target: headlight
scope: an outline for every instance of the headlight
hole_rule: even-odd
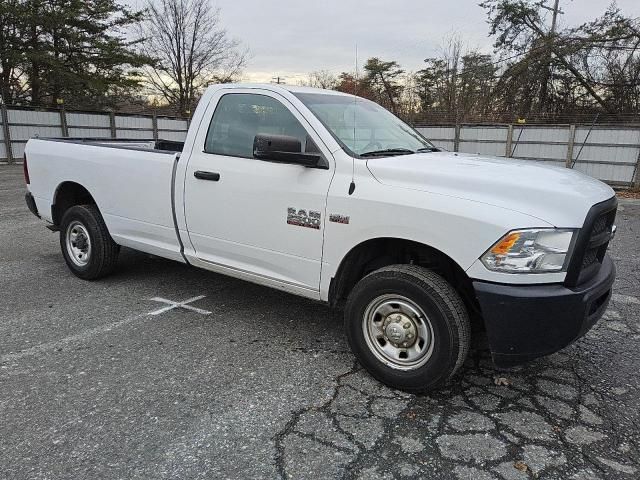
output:
[[[524,229],[509,232],[488,250],[481,258],[484,265],[490,270],[508,273],[538,273],[566,271],[576,230],[570,229]]]

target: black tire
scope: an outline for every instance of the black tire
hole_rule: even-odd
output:
[[[463,364],[468,353],[470,341],[470,322],[468,313],[460,296],[446,280],[426,268],[412,265],[392,265],[374,271],[359,281],[348,297],[345,310],[345,326],[348,341],[359,362],[378,380],[392,387],[415,393],[436,389],[450,379]],[[399,350],[387,336],[384,327],[374,331],[385,332],[384,338],[375,340],[366,333],[371,322],[364,318],[378,318],[376,325],[393,320],[395,313],[384,316],[380,314],[369,315],[375,305],[380,305],[381,299],[386,299],[384,309],[394,308],[393,295],[409,300],[425,314],[428,321],[424,322],[433,340],[428,341],[429,348],[424,348],[425,353],[415,366],[398,365],[384,358],[384,354],[376,351],[375,341],[386,346],[389,341],[393,351],[403,351],[402,344]],[[419,334],[415,334],[414,344],[416,349],[425,343],[422,339],[418,340]],[[417,320],[412,324],[417,325],[421,322]]]
[[[90,280],[99,279],[112,273],[116,266],[120,247],[112,239],[98,209],[95,205],[79,205],[72,207],[65,211],[60,224],[60,245],[65,261],[72,272],[81,279]],[[87,250],[88,254],[82,259],[78,259],[67,245],[67,237],[70,228],[78,227],[83,240],[85,230],[88,234],[89,246]],[[83,243],[85,249],[87,244]],[[82,264],[83,260],[87,263]]]

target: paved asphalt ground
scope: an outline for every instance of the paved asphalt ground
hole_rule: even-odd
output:
[[[124,249],[117,273],[106,280],[90,283],[79,280],[68,271],[59,252],[58,237],[25,209],[21,168],[3,166],[0,175],[0,479],[102,479],[291,478],[570,479],[638,479],[640,473],[640,204],[624,204],[618,213],[618,235],[611,249],[619,271],[613,300],[604,319],[586,337],[560,353],[516,370],[497,372],[484,352],[473,352],[463,370],[449,388],[428,396],[415,396],[393,391],[372,380],[354,361],[343,336],[341,316],[318,303]],[[153,316],[147,313],[171,306],[151,298],[183,301],[202,296],[187,305],[201,310],[175,308]]]

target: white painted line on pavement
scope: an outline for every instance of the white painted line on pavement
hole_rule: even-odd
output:
[[[199,296],[193,297],[184,301],[180,302],[170,300],[159,297],[155,297],[149,300],[168,304],[168,306],[159,309],[148,313],[148,315],[159,315],[166,312],[174,309],[181,308],[192,311],[196,312],[203,315],[208,315],[212,313],[209,311],[188,305],[189,304],[202,299],[206,297],[204,294]]]
[[[146,313],[140,314],[114,322],[96,327],[55,341],[44,343],[16,352],[0,355],[0,363],[6,363],[37,354],[62,348],[74,343],[82,343],[98,335],[109,332],[113,329],[126,325],[149,315],[157,315],[176,308],[181,308],[196,312],[206,316],[212,313],[208,311],[188,305],[188,304],[206,297],[202,295],[188,299],[183,302],[177,302],[157,297],[150,300],[152,300],[168,304],[168,306],[150,313]]]
[[[97,335],[108,332],[115,328],[120,327],[146,316],[146,314],[141,314],[91,329],[64,338],[56,341],[39,344],[21,351],[7,354],[0,356],[0,363],[7,362],[44,352],[61,348],[73,343],[86,341]]]

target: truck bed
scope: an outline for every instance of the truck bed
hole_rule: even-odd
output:
[[[29,139],[25,152],[31,177],[30,190],[34,198],[38,211],[46,221],[53,222],[52,206],[58,201],[57,194],[63,184],[74,183],[86,189],[100,209],[111,235],[118,244],[183,261],[175,228],[173,208],[173,173],[182,146],[179,142],[157,141],[131,141],[83,138],[79,139]]]

